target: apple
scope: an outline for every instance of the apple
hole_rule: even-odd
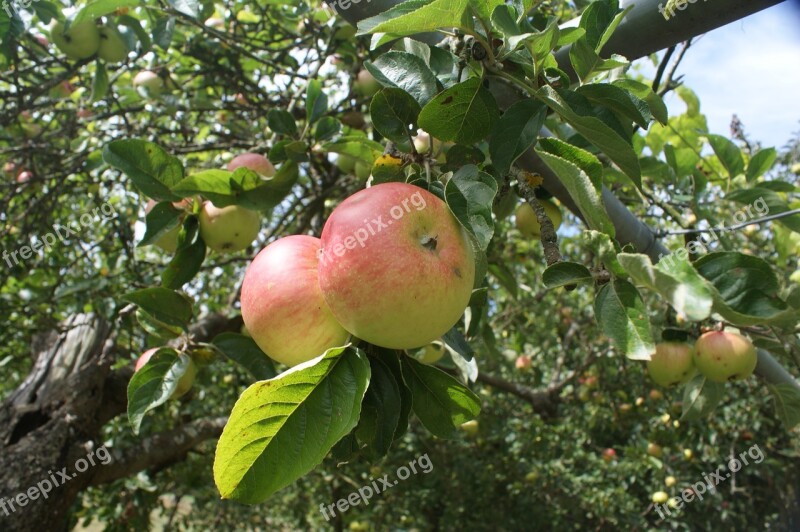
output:
[[[417,357],[419,361],[425,364],[434,364],[442,358],[445,352],[445,348],[443,344],[439,342],[434,342],[427,345]]]
[[[322,292],[334,315],[350,333],[372,344],[391,349],[410,349],[426,345],[444,335],[459,321],[470,300],[475,276],[475,261],[473,249],[466,233],[445,202],[424,189],[404,183],[383,183],[361,191],[348,198],[333,211],[322,231],[322,252],[319,268]]]
[[[206,201],[199,215],[199,228],[200,234],[206,244],[210,249],[220,252],[232,253],[246,249],[257,237],[261,227],[261,217],[259,213],[239,206],[229,206],[222,208],[217,208],[210,201]]]
[[[175,389],[169,399],[176,399],[186,394],[191,388],[195,379],[197,371],[197,366],[191,358],[183,376],[179,380]],[[157,347],[158,348],[152,348],[144,352],[139,358],[135,364],[135,372],[138,372],[152,357],[161,348]]]
[[[671,342],[656,344],[656,351],[647,363],[648,374],[655,383],[661,386],[667,387],[688,382],[696,374],[692,347],[683,343]]]
[[[339,154],[337,158],[335,163],[337,167],[342,173],[347,174],[352,174],[355,170],[356,163],[358,162],[358,159],[350,155],[346,154]]]
[[[532,472],[527,473],[524,479],[527,483],[534,484],[538,481],[539,477],[539,476],[538,472],[534,471],[530,471]]]
[[[366,181],[371,176],[372,172],[372,166],[365,162],[358,159],[354,166],[354,171],[355,175],[358,179],[362,181]]]
[[[609,463],[615,459],[617,455],[616,451],[612,448],[606,448],[602,453],[602,458],[605,462]]]
[[[516,211],[516,226],[522,234],[528,237],[535,238],[541,236],[541,227],[535,212],[533,208],[526,202],[518,207]],[[538,200],[543,208],[547,216],[553,224],[555,230],[558,230],[562,222],[562,216],[560,211],[556,205],[547,200]]]
[[[676,478],[673,476],[667,476],[665,479],[665,483],[666,487],[673,487],[677,482]]]
[[[32,172],[28,171],[21,171],[16,177],[16,182],[20,184],[26,183],[27,182],[33,179],[34,175]]]
[[[92,111],[83,107],[81,107],[76,113],[77,117],[82,119],[91,118],[93,115]]]
[[[789,280],[794,283],[799,284],[800,284],[800,269],[798,269],[790,275]]]
[[[275,175],[275,169],[271,162],[265,157],[263,155],[255,153],[245,153],[237,156],[229,163],[227,169],[232,172],[241,167],[247,168],[255,172],[264,177],[271,177]]]
[[[98,57],[109,63],[117,63],[125,61],[128,56],[129,50],[128,46],[117,28],[109,26],[104,26],[99,29],[100,37],[100,44],[98,50]]]
[[[3,166],[3,172],[9,175],[13,175],[18,172],[17,171],[17,165],[11,161],[7,161]]]
[[[690,449],[684,449],[683,452],[684,458],[687,460],[692,460],[693,456],[693,451]]]
[[[757,363],[757,355],[755,347],[750,340],[738,334],[724,331],[711,331],[704,334],[696,341],[694,352],[694,362],[697,368],[708,380],[720,383],[732,380],[742,380],[752,375]]]
[[[654,401],[656,401],[660,400],[664,398],[663,393],[658,390],[654,389],[651,389],[649,393],[649,398]]]
[[[659,458],[663,455],[663,451],[661,446],[657,444],[651,442],[648,443],[646,451],[648,455]]]
[[[245,274],[241,294],[241,309],[245,327],[259,347],[272,359],[292,367],[323,354],[327,349],[344,345],[349,335],[336,320],[325,302],[319,286],[317,269],[319,258],[320,240],[312,236],[296,235],[276,240],[261,251],[249,266]]]
[[[48,48],[50,44],[49,40],[43,35],[37,35],[33,38],[38,42],[38,44],[44,48]]]
[[[653,503],[658,504],[663,504],[667,502],[670,498],[666,492],[662,491],[659,491],[652,494],[651,499]]]
[[[479,424],[477,420],[470,420],[460,425],[460,428],[470,436],[478,435],[479,428]]]
[[[222,18],[216,17],[211,17],[206,19],[204,23],[205,26],[217,29],[217,30],[224,31],[225,29],[225,22]]]
[[[68,58],[77,60],[89,58],[94,55],[98,51],[100,44],[100,33],[94,21],[88,20],[75,24],[71,24],[67,30],[61,21],[56,21],[52,26],[50,32],[50,36],[53,42]]]
[[[623,403],[619,405],[618,409],[619,413],[624,414],[630,413],[632,411],[633,407],[634,406],[629,403]]]
[[[354,86],[355,86],[356,91],[365,97],[372,97],[381,89],[381,85],[378,82],[368,70],[362,69],[357,75]]]
[[[165,88],[165,82],[159,75],[154,72],[147,70],[137,73],[132,82],[134,87],[144,96],[154,98],[162,94]]]
[[[527,371],[531,369],[532,365],[532,360],[530,356],[524,355],[520,355],[515,362],[515,366],[517,370],[522,371]]]
[[[340,121],[345,125],[352,128],[361,130],[366,126],[366,122],[363,114],[357,111],[347,111],[340,117]]]
[[[53,88],[50,93],[53,98],[68,98],[76,90],[73,84],[68,81],[64,80]]]

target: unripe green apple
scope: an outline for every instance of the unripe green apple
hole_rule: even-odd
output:
[[[232,172],[241,167],[247,168],[264,177],[271,177],[275,175],[275,169],[271,162],[265,157],[263,155],[255,153],[245,153],[237,156],[229,163],[227,169]]]
[[[295,235],[274,241],[260,252],[247,269],[242,286],[241,299],[242,316],[245,326],[254,340],[269,357],[286,365],[293,366],[323,354],[327,349],[344,345],[349,335],[336,320],[325,302],[319,286],[317,268],[319,260],[320,240],[311,236]]]
[[[129,52],[128,46],[117,28],[109,26],[104,26],[99,29],[100,37],[100,44],[98,50],[98,57],[109,63],[118,63],[126,60]]]
[[[756,349],[750,340],[738,334],[724,331],[712,331],[704,334],[697,340],[694,350],[694,362],[699,371],[709,380],[720,383],[732,380],[742,380],[752,375],[757,363],[757,356]]]
[[[183,375],[179,380],[175,389],[169,399],[176,399],[186,394],[191,388],[195,379],[197,371],[197,367],[193,360],[190,359],[190,361]],[[136,362],[135,367],[135,372],[140,370],[152,357],[160,348],[151,348],[143,353]]]
[[[462,430],[466,433],[471,436],[477,435],[479,428],[479,424],[477,420],[471,420],[464,423],[460,426]]]
[[[656,352],[647,363],[648,374],[655,383],[661,386],[668,387],[687,382],[696,374],[692,349],[688,344],[673,342],[656,344]]]
[[[789,280],[794,283],[799,284],[800,284],[800,269],[798,269],[790,275]]]
[[[362,69],[357,75],[355,83],[355,88],[362,96],[371,97],[375,95],[381,88],[381,86],[378,82],[368,70]]]
[[[425,364],[434,364],[442,358],[445,352],[444,345],[439,342],[432,342],[425,347],[417,357],[419,361]]]
[[[663,504],[668,501],[670,497],[666,492],[662,491],[657,492],[653,493],[651,499],[653,503],[658,504]]]
[[[356,163],[358,162],[358,159],[350,155],[346,154],[339,154],[337,158],[335,163],[341,172],[345,174],[352,174],[355,170]]]
[[[663,451],[661,446],[657,444],[651,442],[648,443],[646,451],[648,455],[659,458],[663,455]]]
[[[100,44],[100,34],[98,28],[93,20],[87,20],[71,25],[67,30],[61,21],[56,21],[51,28],[50,35],[52,41],[68,58],[77,60],[89,58],[94,55],[98,51]]]
[[[340,323],[353,335],[372,344],[392,349],[411,349],[426,345],[440,338],[458,322],[470,300],[475,277],[475,256],[467,234],[444,201],[424,189],[404,183],[383,183],[361,191],[348,198],[333,211],[322,231],[322,254],[319,267],[320,283],[325,300]]]
[[[147,70],[138,73],[134,78],[132,83],[139,93],[146,97],[154,98],[162,94],[165,88],[164,80],[154,72]]]
[[[538,238],[541,234],[541,227],[535,212],[533,208],[526,202],[520,205],[516,211],[516,226],[523,235],[533,238]],[[555,230],[557,231],[561,225],[562,221],[562,216],[560,210],[551,202],[547,200],[538,200],[543,208],[547,216],[553,224]]]
[[[257,238],[261,225],[261,217],[259,213],[239,206],[229,206],[222,208],[215,207],[211,202],[207,201],[200,212],[199,219],[199,230],[204,242],[209,248],[218,252],[229,253],[237,252],[245,249]]]
[[[354,172],[357,178],[362,181],[366,181],[371,175],[372,171],[372,167],[367,163],[363,161],[359,160],[355,163]]]
[[[673,487],[677,482],[676,478],[673,476],[669,476],[665,478],[665,483],[666,487]]]

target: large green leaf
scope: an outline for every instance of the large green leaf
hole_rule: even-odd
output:
[[[476,238],[482,251],[486,250],[494,234],[494,223],[492,215],[492,204],[497,191],[497,181],[486,173],[479,171],[476,166],[469,165],[461,168],[448,182],[445,189],[446,200],[455,216]]]
[[[550,289],[583,283],[589,283],[593,281],[593,277],[589,269],[580,263],[562,261],[552,265],[546,269],[542,276],[542,280],[546,287]]]
[[[634,286],[626,281],[618,279],[603,286],[596,298],[594,308],[596,318],[605,334],[613,340],[620,351],[629,358],[635,360],[649,360],[655,349],[647,309],[639,293]]]
[[[185,212],[176,208],[169,202],[158,202],[146,215],[146,231],[144,236],[137,246],[145,246],[153,244],[166,234],[181,225],[181,219]]]
[[[733,222],[735,223],[770,215],[780,214],[792,210],[780,194],[768,188],[770,183],[774,184],[778,182],[766,182],[752,188],[735,190],[727,195],[726,199],[745,205],[746,206],[733,215]],[[775,220],[776,222],[800,234],[800,213]]]
[[[515,161],[535,144],[547,113],[547,107],[540,102],[530,99],[524,99],[511,106],[503,115],[495,126],[489,146],[492,163],[499,174],[506,175]]]
[[[472,144],[480,141],[488,137],[496,121],[499,117],[499,109],[493,95],[484,87],[480,78],[475,77],[450,88],[441,93],[423,108],[419,117],[419,126],[434,137],[446,142],[451,141],[461,144]]]
[[[375,129],[385,137],[395,142],[401,143],[406,141],[410,141],[412,136],[417,132],[417,120],[421,110],[420,106],[414,98],[403,89],[395,88],[385,88],[374,96],[370,105],[370,113]]]
[[[421,57],[407,52],[391,50],[383,54],[373,62],[366,62],[365,66],[382,85],[389,87],[394,87],[402,89],[411,95],[423,107],[435,97],[437,90],[437,82],[436,77],[429,67]]]
[[[179,381],[186,371],[191,361],[190,356],[183,354],[178,354],[173,348],[160,348],[141,369],[134,374],[129,383],[127,391],[128,404],[127,409],[128,419],[134,433],[138,434],[145,414],[164,403],[170,398],[177,387]]]
[[[788,430],[790,430],[800,424],[800,392],[796,386],[789,383],[782,383],[780,384],[769,384],[768,388],[774,399],[777,414]]]
[[[402,407],[402,399],[400,387],[390,367],[380,357],[369,357],[371,376],[369,386],[364,397],[359,423],[355,431],[358,441],[365,445],[362,451],[371,459],[377,459],[387,455],[399,426]]]
[[[103,158],[106,163],[124,172],[139,189],[150,198],[163,201],[176,201],[182,199],[170,190],[184,178],[184,168],[179,160],[171,156],[161,147],[153,143],[138,139],[112,141],[103,148]]]
[[[306,474],[319,464],[335,444],[356,426],[361,412],[361,403],[370,380],[370,365],[362,351],[347,347],[332,349],[322,356],[297,366],[270,380],[259,382],[247,389],[236,403],[218,443],[214,464],[214,479],[222,497],[250,504],[262,502],[272,494]]]
[[[153,317],[162,322],[172,326],[187,327],[193,315],[193,302],[187,295],[162,287],[151,287],[127,293],[121,298],[136,305]]]
[[[730,140],[720,135],[708,135],[708,139],[711,146],[715,153],[726,169],[731,179],[744,172],[744,161],[741,150]]]
[[[93,20],[112,13],[118,9],[124,7],[137,7],[141,2],[141,0],[96,0],[87,2],[85,6],[79,11],[71,21],[71,24],[76,24],[85,20]]]
[[[415,2],[406,10],[397,9],[378,16],[377,20],[367,19],[359,23],[359,34],[378,33],[388,33],[395,37],[406,36],[426,32],[434,31],[440,28],[452,28],[456,27],[471,28],[471,20],[469,8],[471,3],[486,0],[435,0],[429,3]],[[393,18],[385,19],[391,14],[399,14]]]

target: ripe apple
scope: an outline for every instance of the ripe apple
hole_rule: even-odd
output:
[[[659,458],[663,455],[663,451],[661,446],[657,444],[651,442],[648,443],[646,451],[648,455]]]
[[[615,459],[617,455],[616,451],[612,448],[605,448],[602,454],[602,458],[605,462],[609,463]]]
[[[345,344],[349,335],[336,320],[324,300],[318,281],[318,269],[320,240],[310,236],[296,235],[280,239],[270,244],[257,255],[246,271],[241,292],[241,307],[244,324],[254,340],[269,357],[288,366],[293,366],[323,354],[327,349]]]
[[[439,342],[433,342],[426,346],[417,357],[419,361],[425,364],[434,364],[442,358],[445,352],[445,349],[443,344]]]
[[[244,153],[234,158],[228,165],[227,169],[232,172],[241,167],[247,168],[255,172],[264,177],[271,177],[275,175],[275,169],[271,162],[265,157],[263,155],[255,153]]]
[[[526,202],[518,207],[516,211],[516,226],[523,235],[533,238],[541,236],[541,227],[535,212],[533,208]],[[551,202],[547,200],[539,200],[546,214],[553,224],[555,230],[558,230],[562,222],[562,216],[560,210]]]
[[[94,55],[98,51],[100,44],[100,33],[94,21],[92,20],[87,20],[71,25],[66,31],[64,25],[61,21],[56,21],[51,28],[50,32],[50,36],[53,42],[68,58],[77,60],[89,58]]]
[[[117,28],[109,26],[104,26],[99,29],[100,37],[100,42],[98,50],[98,57],[109,63],[117,63],[125,61],[128,56],[129,50],[128,46]]]
[[[17,165],[11,161],[7,161],[3,166],[3,172],[9,175],[13,175],[17,173]]]
[[[738,334],[724,331],[712,331],[704,334],[696,341],[694,352],[694,362],[700,372],[709,380],[720,383],[732,380],[743,380],[752,374],[757,364],[757,355],[755,347],[750,340]]]
[[[365,97],[372,97],[381,89],[381,85],[378,82],[368,70],[362,69],[357,75],[355,86],[356,91]]]
[[[197,366],[191,358],[184,375],[180,378],[174,391],[170,397],[170,399],[176,399],[186,394],[191,388],[195,379],[197,371]],[[135,367],[135,371],[139,371],[151,358],[160,348],[151,348],[143,353],[136,362]]]
[[[153,98],[157,97],[162,94],[165,88],[165,82],[159,75],[154,72],[147,70],[138,73],[133,80],[133,85],[142,96]]]
[[[516,369],[520,371],[527,371],[531,369],[532,365],[532,360],[530,356],[525,355],[521,355],[516,358],[515,365]]]
[[[658,390],[655,389],[651,389],[649,393],[649,398],[654,401],[657,401],[663,399],[663,393]]]
[[[28,171],[21,171],[16,177],[16,182],[20,184],[26,183],[32,179],[33,179],[34,175],[32,172]]]
[[[653,381],[660,386],[668,387],[687,382],[695,375],[696,371],[693,359],[693,352],[692,347],[684,343],[670,342],[656,344],[656,351],[647,363],[647,371]]]
[[[652,494],[651,499],[653,503],[658,504],[663,504],[667,502],[670,498],[666,492],[662,491],[659,491]]]
[[[479,424],[477,420],[471,420],[464,423],[460,426],[463,431],[467,433],[467,435],[472,436],[477,435],[479,428]]]
[[[222,208],[215,207],[211,202],[207,201],[200,212],[199,219],[199,229],[201,237],[209,248],[219,252],[234,253],[245,249],[257,238],[261,225],[261,218],[259,213],[239,206],[229,206]]]
[[[474,253],[466,232],[450,211],[446,203],[426,190],[404,183],[383,183],[361,191],[348,198],[333,211],[322,232],[322,254],[319,267],[320,283],[325,299],[340,323],[355,336],[378,346],[394,349],[410,349],[426,345],[439,338],[457,323],[470,300],[475,274]]]

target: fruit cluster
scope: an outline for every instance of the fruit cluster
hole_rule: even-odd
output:
[[[393,349],[410,349],[430,345],[457,323],[469,303],[475,278],[474,252],[464,229],[452,214],[444,201],[424,189],[404,183],[384,183],[358,192],[341,203],[331,214],[325,225],[320,239],[299,235],[282,238],[265,247],[247,268],[242,287],[241,306],[245,326],[256,343],[274,360],[292,366],[321,355],[329,348],[343,345],[350,335],[375,345]]]
[[[126,60],[130,51],[128,46],[117,27],[108,25],[97,25],[94,20],[83,20],[76,23],[55,21],[50,29],[50,36],[54,44],[69,58],[75,60],[83,60],[95,56],[109,63],[118,63]]]

